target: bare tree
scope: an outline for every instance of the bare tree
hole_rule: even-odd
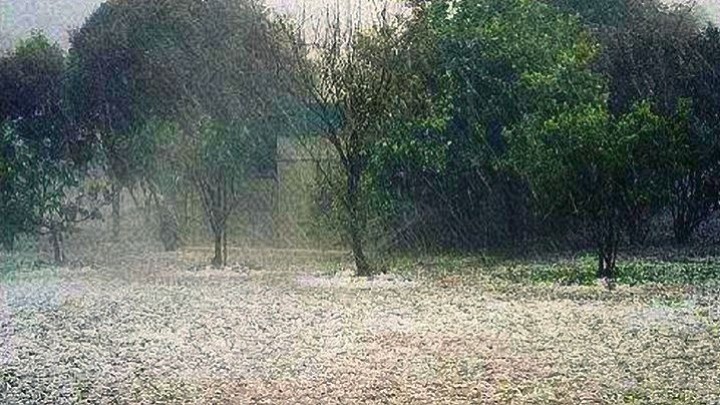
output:
[[[364,244],[367,228],[366,206],[364,184],[373,146],[384,137],[390,122],[397,119],[408,102],[405,90],[410,84],[402,73],[407,62],[401,49],[403,44],[403,23],[401,19],[389,17],[387,7],[381,7],[376,19],[364,25],[362,8],[342,16],[338,10],[327,10],[324,17],[309,28],[301,23],[295,26],[285,25],[289,40],[292,57],[285,78],[290,92],[310,114],[316,124],[312,130],[331,144],[341,165],[343,184],[339,187],[345,215],[344,227],[351,246],[358,276],[370,276],[375,270],[367,258]],[[332,181],[332,176],[325,175],[326,181]]]

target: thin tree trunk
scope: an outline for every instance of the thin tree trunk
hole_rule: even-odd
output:
[[[183,214],[182,225],[185,229],[189,226],[190,200],[188,191],[184,191],[183,194]]]
[[[222,224],[222,266],[227,266],[227,228],[228,206],[228,195],[229,187],[226,176],[222,175],[220,184],[222,185],[220,192],[221,202]]]
[[[606,281],[608,289],[612,289],[616,273],[616,266],[619,243],[619,234],[614,220],[609,218],[604,221],[601,226],[605,229],[600,229],[601,235],[598,239],[598,261],[597,278]]]
[[[115,184],[113,184],[112,197],[112,234],[114,239],[116,240],[119,238],[120,230],[120,194],[121,188]]]
[[[597,274],[598,279],[602,279],[611,280],[615,278],[615,272],[617,252],[612,247],[606,246],[600,246],[598,254],[599,262]]]
[[[347,198],[347,205],[349,216],[348,230],[350,238],[351,246],[356,267],[356,276],[365,277],[372,275],[373,270],[366,257],[364,250],[363,240],[365,228],[365,222],[360,211],[359,205],[361,172],[358,164],[351,164],[348,169]]]
[[[65,260],[63,249],[63,239],[62,232],[54,226],[52,226],[50,232],[50,239],[52,244],[53,250],[54,261],[56,265],[60,265],[64,264]]]
[[[362,237],[357,227],[351,226],[351,246],[356,267],[356,275],[359,277],[364,277],[371,276],[373,272],[371,267],[365,255],[363,246]]]
[[[172,211],[158,195],[153,184],[149,184],[148,187],[150,198],[155,207],[159,230],[159,238],[165,250],[169,252],[175,251],[179,248],[180,240],[178,230],[177,218]]]
[[[223,253],[223,266],[227,266],[227,257],[228,253],[227,248],[227,233],[228,232],[224,231],[222,236],[223,242],[223,249],[222,247]]]
[[[222,267],[223,263],[222,239],[222,231],[216,231],[214,237],[214,256],[211,263],[214,267],[218,268]]]
[[[223,236],[225,229],[225,224],[220,217],[222,215],[223,207],[223,193],[220,176],[217,180],[217,187],[214,191],[213,204],[212,203],[213,209],[214,234],[215,254],[212,263],[214,267],[219,268],[224,265],[223,256]]]
[[[673,235],[676,243],[680,245],[685,245],[689,240],[692,232],[689,217],[689,212],[690,210],[688,201],[690,197],[688,196],[689,190],[689,180],[683,180],[684,182],[680,185],[676,186],[675,195],[676,193],[676,201],[673,214]]]
[[[177,221],[170,208],[159,202],[158,201],[157,206],[159,226],[159,235],[164,248],[169,252],[178,250],[180,240],[179,239]]]

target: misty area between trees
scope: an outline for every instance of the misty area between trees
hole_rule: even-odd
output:
[[[0,403],[254,403],[259,404],[394,403],[413,404],[522,403],[708,404],[720,397],[720,30],[711,9],[696,3],[649,0],[429,0],[340,2],[333,5],[267,4],[254,0],[109,0],[99,5],[61,44],[38,28],[20,39],[1,38],[0,58]]]

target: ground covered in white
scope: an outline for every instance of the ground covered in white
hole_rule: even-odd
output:
[[[344,258],[312,252],[258,250],[233,252],[238,264],[217,270],[200,265],[208,252],[110,254],[65,268],[41,267],[22,269],[0,278],[0,404],[137,403],[347,404],[352,403],[456,404],[480,403],[710,403],[720,397],[720,311],[712,296],[701,292],[661,287],[622,287],[608,293],[599,286],[513,285],[480,277],[436,277],[419,271],[368,279],[354,279]]]

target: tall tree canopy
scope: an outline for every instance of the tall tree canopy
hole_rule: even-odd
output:
[[[473,248],[501,243],[518,242],[529,229],[527,206],[528,193],[523,181],[497,165],[508,149],[503,130],[521,123],[528,114],[551,114],[566,107],[594,100],[602,90],[601,79],[587,69],[597,52],[597,45],[577,20],[541,2],[518,0],[506,1],[466,0],[452,2],[438,1],[418,2],[413,11],[412,30],[422,45],[417,47],[431,66],[425,68],[426,86],[448,122],[438,131],[415,131],[416,143],[412,151],[428,145],[425,141],[428,133],[443,153],[433,155],[442,162],[429,171],[427,166],[395,165],[395,172],[402,172],[389,186],[394,194],[412,201],[402,214],[415,222],[403,225],[416,229],[417,237],[426,238],[446,246]]]
[[[63,51],[38,32],[19,44],[10,54],[0,58],[0,186],[0,214],[3,218],[0,228],[0,238],[7,247],[11,247],[20,234],[35,235],[39,232],[50,234],[55,250],[55,259],[59,262],[63,261],[62,235],[67,229],[69,223],[88,216],[92,213],[68,198],[68,188],[77,185],[81,169],[90,157],[89,143],[83,132],[77,128],[66,100],[66,61]]]
[[[6,247],[11,248],[19,235],[25,233],[34,234],[39,227],[45,213],[44,207],[48,204],[55,204],[61,196],[61,190],[50,187],[43,191],[39,184],[42,180],[52,183],[57,179],[49,174],[44,177],[41,169],[56,165],[64,157],[65,139],[68,135],[62,102],[65,61],[61,49],[41,34],[37,33],[22,42],[10,53],[0,59],[0,156],[0,164],[3,168],[0,172],[0,214],[3,218],[0,235],[0,239]],[[42,191],[52,195],[38,195]]]
[[[0,121],[15,122],[22,137],[30,142],[43,143],[51,142],[57,151],[66,144],[66,136],[71,136],[72,132],[65,130],[66,120],[63,95],[65,72],[65,57],[59,46],[50,42],[44,35],[37,33],[20,43],[14,51],[0,59]]]
[[[207,115],[226,122],[237,120],[258,120],[270,114],[273,91],[272,79],[276,61],[268,56],[271,27],[260,6],[250,1],[215,0],[209,1],[187,0],[168,2],[155,0],[127,1],[120,0],[104,3],[73,36],[70,54],[72,65],[75,101],[85,123],[103,134],[109,146],[121,149],[129,147],[132,129],[141,121],[151,118],[163,118],[179,123],[188,132],[193,132],[200,116]],[[129,176],[134,162],[113,162],[119,178]],[[122,153],[112,153],[114,159],[123,160]]]
[[[275,133],[264,130],[278,126],[266,125],[281,116],[278,110],[275,77],[279,62],[273,27],[263,8],[253,1],[213,0],[183,0],[170,2],[157,0],[119,0],[103,4],[73,37],[70,54],[76,110],[81,112],[82,122],[99,133],[108,156],[110,174],[122,188],[141,179],[151,188],[157,188],[151,170],[153,161],[162,151],[164,158],[181,160],[202,152],[202,159],[196,159],[192,170],[182,172],[203,198],[209,225],[216,239],[222,238],[226,221],[236,204],[241,187],[235,183],[248,176],[252,169],[237,171],[237,163],[224,155],[234,150],[251,148],[259,153],[251,160],[243,154],[233,157],[247,165],[273,158]],[[152,140],[153,132],[143,128],[165,122],[165,128],[176,128],[175,147],[158,150],[162,145]],[[239,140],[248,145],[236,148],[230,145]],[[206,145],[210,139],[221,143],[212,147]],[[252,139],[244,135],[249,127],[252,132]],[[181,148],[196,148],[194,152],[183,152]],[[208,136],[220,132],[224,136]],[[208,170],[198,170],[204,164]]]

